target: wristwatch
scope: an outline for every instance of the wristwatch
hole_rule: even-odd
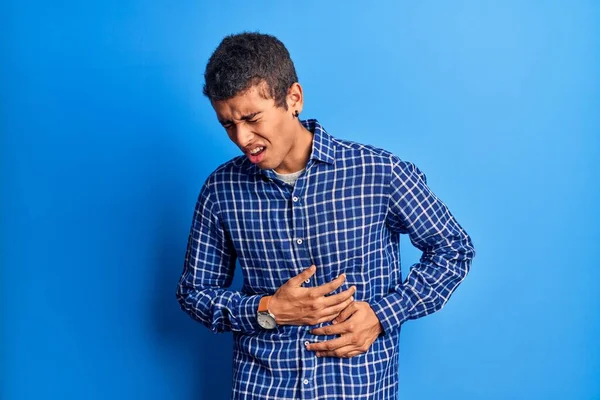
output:
[[[274,315],[270,312],[268,308],[271,296],[263,296],[260,301],[259,304],[257,316],[257,321],[260,326],[265,329],[276,329],[277,325]]]

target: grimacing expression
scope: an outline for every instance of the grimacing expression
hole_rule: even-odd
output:
[[[302,104],[301,95],[301,88],[292,86],[286,100],[288,109],[276,106],[273,98],[264,94],[269,92],[259,84],[252,86],[246,91],[232,98],[211,102],[219,121],[226,130],[229,137],[252,162],[262,169],[277,169],[290,154],[297,142],[297,134],[298,120],[292,116],[292,110],[301,111]],[[297,91],[300,91],[300,99],[298,102],[298,95]]]

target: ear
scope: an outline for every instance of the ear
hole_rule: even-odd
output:
[[[298,82],[294,82],[288,90],[287,101],[288,109],[292,114],[296,111],[301,114],[303,107],[303,90],[301,86]]]

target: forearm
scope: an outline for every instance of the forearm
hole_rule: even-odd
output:
[[[391,292],[373,305],[372,307],[379,319],[385,332],[389,332],[400,327],[407,320],[419,318],[440,310],[447,302],[452,294],[463,280],[469,271],[474,253],[473,247],[468,236],[465,235],[455,240],[448,240],[445,246],[441,246],[430,252],[424,252],[419,263],[413,265],[407,277],[403,283],[395,286]]]
[[[186,285],[184,282],[179,284],[177,292],[177,298],[182,309],[194,319],[200,322],[214,332],[224,332],[231,331],[249,333],[260,329],[256,321],[257,310],[261,295],[245,295],[239,292],[220,288],[199,288]]]
[[[222,220],[208,180],[201,191],[196,205],[188,242],[183,271],[177,289],[176,296],[183,310],[214,332],[234,331],[239,332],[252,332],[259,328],[256,322],[258,304],[260,296],[248,296],[236,291],[228,290],[233,278],[235,268],[236,254],[235,249],[229,238]]]

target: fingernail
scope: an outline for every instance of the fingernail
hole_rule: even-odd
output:
[[[343,272],[342,274],[339,275],[339,277],[343,277],[345,280],[346,276]]]
[[[337,320],[334,319],[332,322],[332,324],[337,324]]]

